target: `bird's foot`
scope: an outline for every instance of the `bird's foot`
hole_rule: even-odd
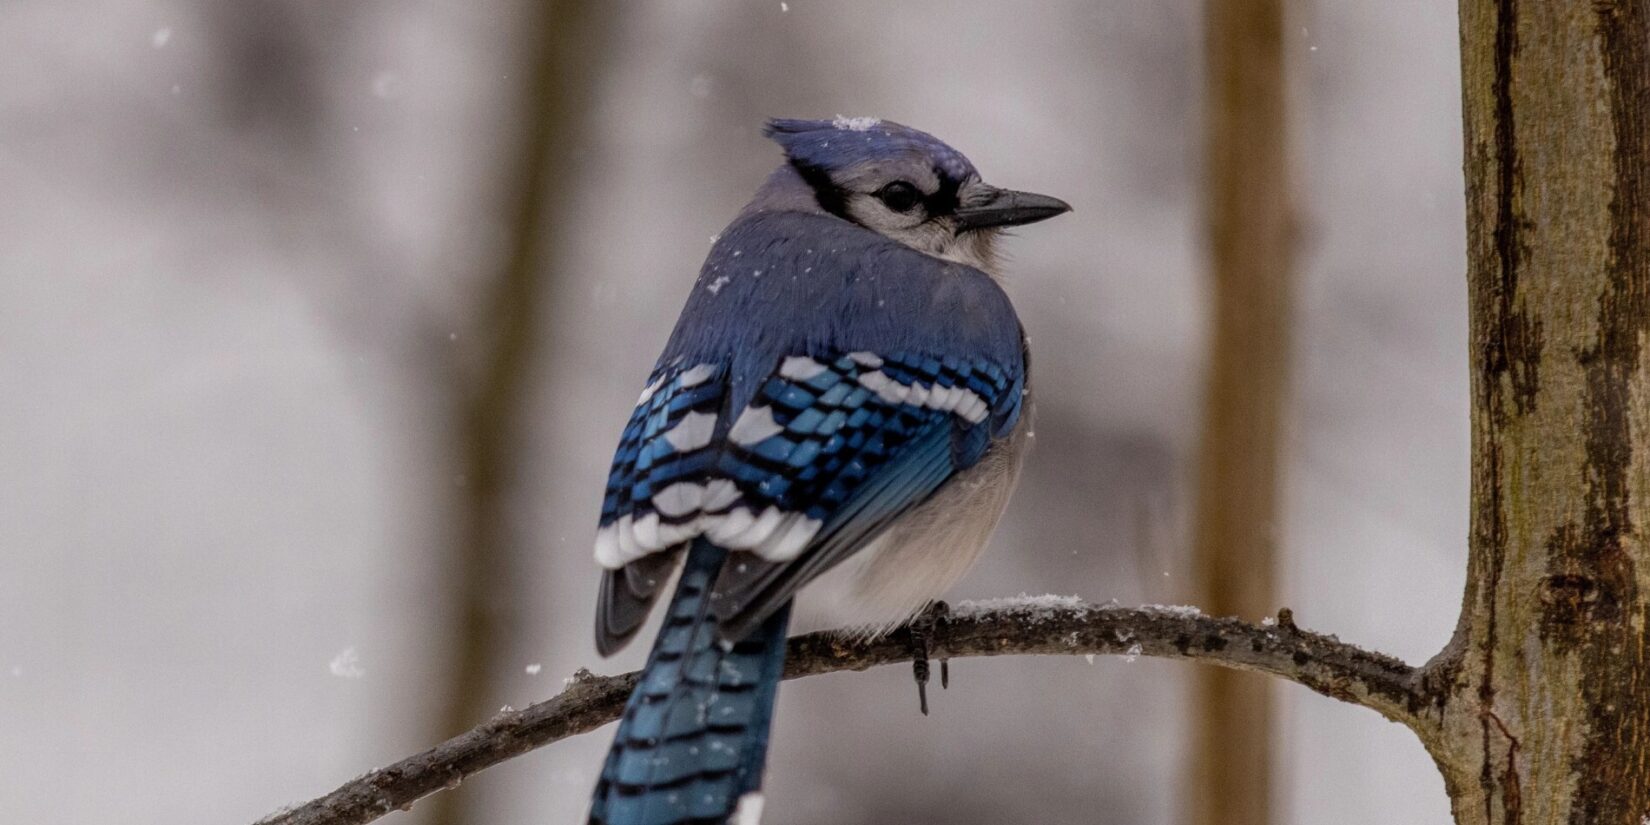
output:
[[[927,685],[930,678],[930,642],[949,614],[949,605],[943,601],[935,601],[911,619],[908,625],[913,663],[913,674],[917,685],[921,714],[928,715]],[[949,660],[943,657],[939,659],[941,688],[946,689],[949,685]]]

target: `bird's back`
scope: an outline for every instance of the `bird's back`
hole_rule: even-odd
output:
[[[845,349],[873,352],[966,353],[1009,367],[1022,363],[1021,325],[1005,291],[989,275],[975,268],[925,255],[832,215],[790,211],[746,213],[719,236],[696,281],[658,365],[725,357],[732,359],[730,408],[741,409],[781,357]]]

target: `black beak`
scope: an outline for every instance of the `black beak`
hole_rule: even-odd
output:
[[[1054,197],[1028,192],[990,188],[987,192],[987,199],[959,207],[955,211],[956,228],[958,232],[983,228],[1025,225],[1053,217],[1071,210],[1070,205]]]

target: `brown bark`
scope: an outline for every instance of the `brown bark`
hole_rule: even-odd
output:
[[[1217,615],[1259,616],[1274,607],[1274,528],[1277,519],[1281,428],[1288,373],[1292,219],[1286,115],[1285,8],[1284,0],[1210,0],[1205,4],[1207,217],[1213,292],[1213,311],[1192,547],[1196,602]],[[1198,825],[1267,825],[1271,823],[1272,702],[1270,681],[1253,674],[1212,668],[1198,671],[1193,686],[1188,822]]]
[[[1468,580],[1457,637],[1431,668],[1442,697],[1421,732],[1447,781],[1458,823],[1632,823],[1650,815],[1650,671],[1645,639],[1650,550],[1644,543],[1650,475],[1645,427],[1650,424],[1650,368],[1644,345],[1650,322],[1646,129],[1650,129],[1650,17],[1645,1],[1572,3],[1520,0],[1462,0],[1461,11],[1468,216],[1471,368],[1473,395],[1473,508]]]
[[[1185,608],[1122,608],[1069,602],[1050,607],[1023,599],[963,606],[924,632],[933,655],[949,658],[1027,654],[1151,656],[1201,661],[1286,678],[1329,697],[1370,707],[1396,721],[1408,721],[1421,700],[1419,672],[1405,663],[1296,627],[1285,610],[1276,625],[1256,626],[1233,619],[1217,619]],[[455,786],[471,774],[554,741],[592,730],[617,718],[635,682],[636,673],[598,678],[582,671],[560,695],[518,711],[503,712],[478,727],[426,751],[354,779],[325,796],[266,817],[257,825],[362,825],[395,810],[407,808],[426,795]],[[786,663],[786,679],[911,661],[911,631],[903,628],[877,640],[856,640],[825,632],[791,638]]]

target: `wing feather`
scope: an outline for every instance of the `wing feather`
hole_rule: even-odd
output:
[[[599,598],[597,640],[604,653],[620,647],[640,626],[685,543],[701,535],[731,551],[711,596],[725,636],[736,640],[790,600],[798,589],[865,545],[889,524],[980,458],[996,432],[1007,432],[1018,413],[1018,384],[1009,370],[988,361],[857,350],[790,354],[776,360],[753,394],[728,386],[730,371],[717,364],[678,365],[652,377],[621,440],[610,477],[597,544],[597,559],[607,568]],[[734,396],[751,398],[736,415],[723,405]]]

